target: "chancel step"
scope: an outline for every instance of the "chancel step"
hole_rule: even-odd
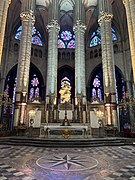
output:
[[[40,147],[57,147],[65,148],[63,147],[67,148],[78,147],[89,147],[106,146],[117,146],[128,145],[132,145],[134,141],[133,139],[127,138],[115,138],[117,137],[111,138],[99,138],[81,139],[53,139],[35,138],[31,138],[20,136],[16,137],[4,137],[0,138],[0,144],[13,145],[31,146]]]

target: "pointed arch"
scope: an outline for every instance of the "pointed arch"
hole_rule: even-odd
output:
[[[67,65],[64,66],[60,67],[58,70],[58,74],[57,83],[58,81],[57,86],[57,90],[58,94],[57,95],[58,99],[60,99],[60,96],[59,91],[61,87],[61,80],[65,78],[69,79],[71,86],[71,102],[73,98],[74,100],[75,92],[75,70],[71,67]]]
[[[103,79],[103,73],[102,66],[101,64],[97,66],[92,72],[90,76],[89,81],[87,93],[88,94],[87,96],[89,101],[92,97],[96,96],[101,100],[105,99],[104,98],[104,94]],[[115,67],[116,83],[116,94],[117,92],[116,96],[118,101],[120,101],[125,98],[126,92],[126,83],[123,75],[120,69],[116,66]]]

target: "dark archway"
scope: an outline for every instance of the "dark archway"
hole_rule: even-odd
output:
[[[65,65],[66,66],[62,66],[62,67],[58,69],[58,76],[57,83],[58,81],[57,86],[57,90],[58,104],[60,99],[60,95],[59,91],[61,87],[61,80],[66,77],[70,80],[71,86],[71,101],[73,104],[73,100],[75,96],[75,70],[69,66]]]
[[[93,83],[95,78],[96,78],[97,76],[100,81],[100,87],[102,96],[104,99],[104,94],[103,79],[103,73],[102,66],[101,64],[99,65],[95,68],[91,74],[89,79],[89,83],[87,87],[87,99],[90,101],[92,97],[92,91],[94,87]],[[124,79],[124,77],[120,69],[116,66],[115,67],[116,82],[117,94],[117,100],[120,101],[122,100],[126,92],[126,83]]]
[[[44,90],[44,80],[41,73],[37,67],[33,64],[31,62],[30,66],[29,81],[29,85],[28,94],[30,93],[31,83],[32,77],[33,79],[33,77],[35,73],[39,81],[39,96],[43,99],[45,93]],[[9,92],[8,90],[9,94],[9,98],[12,99],[13,97],[14,88],[16,83],[17,69],[17,63],[8,73],[6,77],[5,84],[5,88],[4,88],[5,90],[8,84]]]

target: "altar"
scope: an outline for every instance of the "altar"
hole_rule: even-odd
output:
[[[65,137],[68,137],[69,136],[68,132],[71,131],[81,131],[82,132],[82,136],[85,138],[88,138],[88,126],[84,125],[85,126],[63,126],[59,125],[61,126],[57,126],[47,125],[49,126],[44,126],[44,137],[47,137],[48,139],[50,132],[50,131],[57,130],[62,132],[63,134],[62,133],[63,137],[65,134]]]

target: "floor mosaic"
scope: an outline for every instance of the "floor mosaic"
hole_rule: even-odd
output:
[[[12,180],[135,180],[135,146],[124,146],[116,147],[118,146],[110,147],[112,146],[106,147],[78,148],[50,148],[34,147],[18,146],[0,145],[0,180],[7,180],[5,179]]]

